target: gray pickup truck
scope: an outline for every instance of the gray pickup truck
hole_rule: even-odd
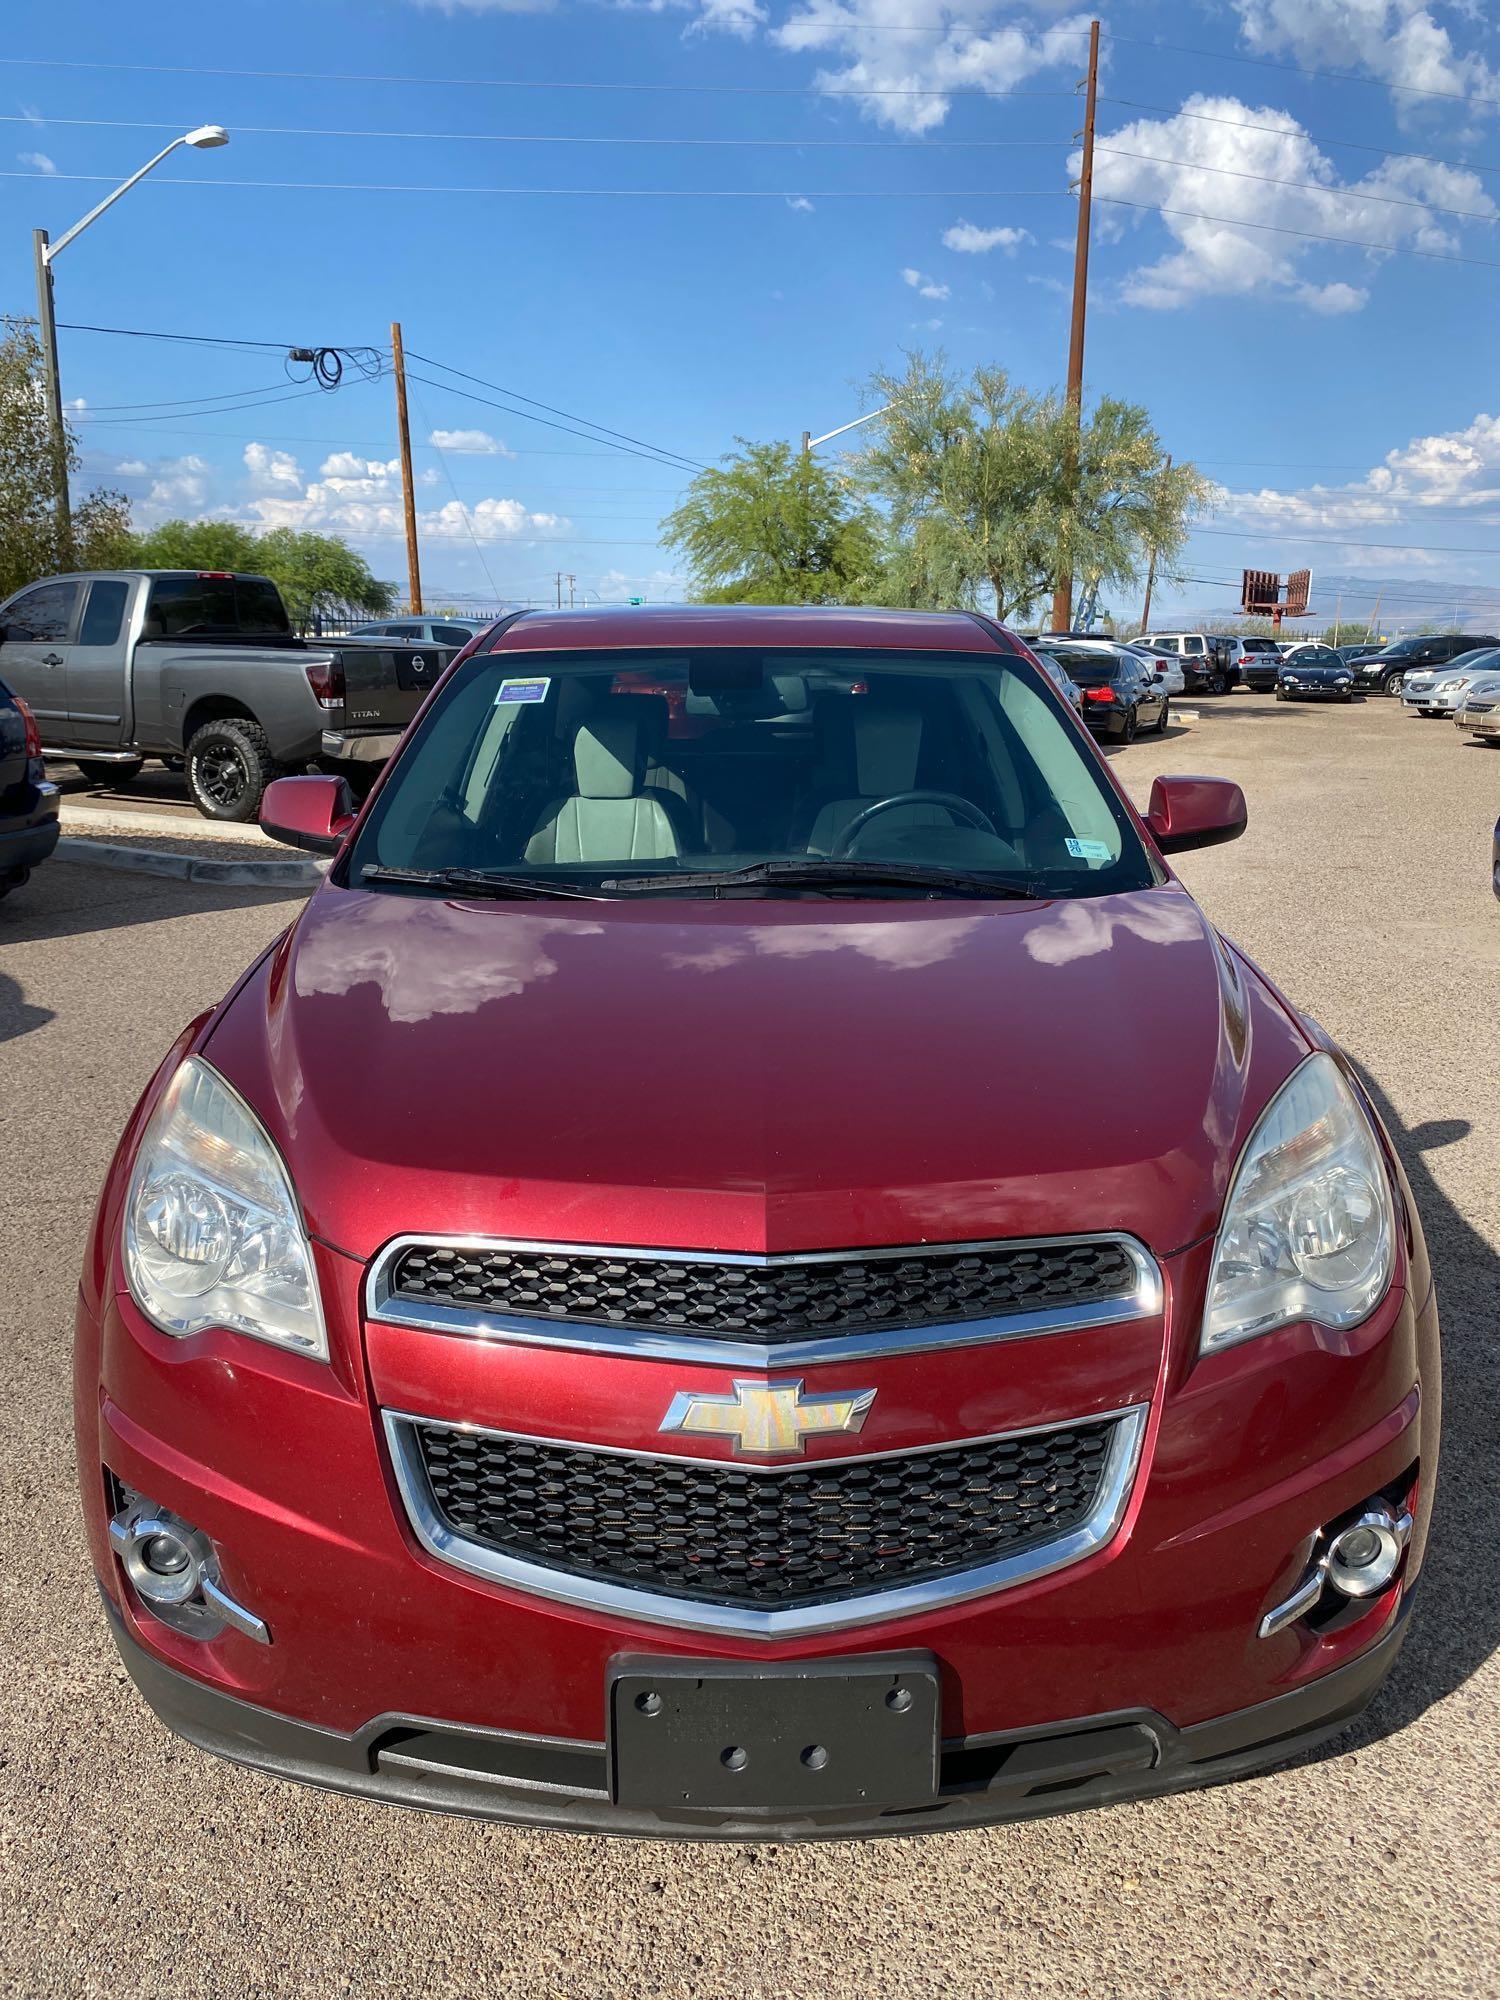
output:
[[[253,821],[266,785],[280,773],[317,764],[359,779],[372,777],[458,647],[381,638],[308,643],[296,637],[276,585],[265,577],[223,572],[121,570],[55,576],[30,585],[0,605],[0,676],[32,706],[47,755],[71,758],[91,781],[120,783],[139,771],[146,756],[183,761],[191,797],[206,817]]]

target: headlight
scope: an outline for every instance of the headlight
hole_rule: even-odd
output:
[[[1258,1122],[1235,1172],[1217,1240],[1202,1331],[1201,1350],[1207,1353],[1301,1320],[1343,1329],[1366,1318],[1387,1290],[1394,1268],[1395,1221],[1385,1166],[1370,1124],[1333,1059],[1321,1052],[1307,1059],[1283,1086]]]
[[[327,1360],[328,1346],[310,1248],[289,1176],[274,1146],[250,1110],[211,1067],[194,1057],[179,1068],[143,1135],[129,1183],[123,1234],[125,1269],[132,1298],[151,1321],[167,1334],[184,1336],[209,1327],[224,1327]]]

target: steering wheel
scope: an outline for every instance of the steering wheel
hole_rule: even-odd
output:
[[[841,859],[847,857],[855,841],[870,823],[884,813],[902,807],[923,804],[941,806],[955,812],[971,827],[997,837],[992,823],[982,810],[960,795],[936,790],[909,790],[876,800],[857,814],[833,844],[829,853],[829,859]]]

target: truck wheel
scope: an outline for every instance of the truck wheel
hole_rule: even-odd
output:
[[[86,781],[92,786],[124,786],[133,781],[140,773],[144,764],[144,758],[137,758],[121,762],[110,762],[79,758],[74,760]]]
[[[228,717],[202,725],[193,735],[186,748],[186,775],[192,799],[205,818],[238,822],[254,822],[265,788],[280,771],[271,755],[268,738],[259,724],[236,717]]]

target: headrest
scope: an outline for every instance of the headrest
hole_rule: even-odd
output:
[[[907,707],[873,708],[852,702],[856,791],[860,797],[888,797],[911,789],[915,786],[922,735],[922,721],[917,709]]]
[[[579,726],[575,733],[573,752],[578,796],[591,799],[628,798],[639,794],[642,760],[641,719],[634,712],[636,701],[620,699]]]

